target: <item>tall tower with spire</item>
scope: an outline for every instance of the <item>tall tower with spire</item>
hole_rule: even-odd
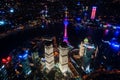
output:
[[[68,42],[68,37],[67,32],[68,20],[68,12],[69,11],[65,10],[65,17],[63,23],[64,21],[64,33],[63,42],[69,43]]]

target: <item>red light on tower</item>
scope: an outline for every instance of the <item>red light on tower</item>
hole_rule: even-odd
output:
[[[96,11],[96,7],[94,7],[96,6],[92,7],[91,19],[95,19]]]

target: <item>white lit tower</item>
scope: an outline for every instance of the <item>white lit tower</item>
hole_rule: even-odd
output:
[[[67,43],[66,45],[61,45],[59,48],[60,53],[59,54],[59,67],[62,73],[66,72],[68,69],[68,54],[69,48],[67,47]]]
[[[50,70],[54,67],[54,58],[53,49],[53,45],[51,44],[46,44],[45,47],[45,55],[46,63],[46,67],[49,71]]]

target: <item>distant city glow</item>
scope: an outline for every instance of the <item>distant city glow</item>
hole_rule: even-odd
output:
[[[96,7],[94,7],[96,6],[92,7],[91,18],[91,19],[95,19],[96,13]]]
[[[1,15],[2,14],[6,13],[4,11],[0,11]]]
[[[12,7],[10,10],[10,13],[14,13],[14,9]]]
[[[43,25],[40,27],[44,28],[46,26]]]
[[[118,51],[119,49],[120,51],[120,45],[116,40],[116,38],[112,38],[110,41],[106,41],[102,40],[103,42],[109,44],[110,47],[111,45],[111,48]]]
[[[89,14],[85,13],[83,14],[86,16]]]
[[[109,30],[107,28],[104,33],[106,36],[108,34]]]
[[[26,53],[30,52],[28,51],[30,50],[25,50]]]
[[[76,20],[79,21],[82,19],[79,17],[77,17]]]
[[[111,47],[115,50],[119,50],[120,48],[120,44],[119,44],[116,42],[112,43],[111,42]]]
[[[112,25],[111,24],[107,24],[107,27],[111,27]]]
[[[64,7],[65,12],[67,10],[69,9],[66,7]]]
[[[119,32],[120,34],[119,30],[116,30],[114,34],[115,37],[119,36]]]
[[[0,21],[0,25],[4,25],[6,23],[4,21]]]
[[[77,2],[78,7],[80,4],[80,2]]]

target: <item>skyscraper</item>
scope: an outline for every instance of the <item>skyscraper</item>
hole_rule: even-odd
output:
[[[62,73],[63,71],[63,73],[66,72],[68,69],[68,54],[69,50],[68,47],[64,46],[60,46],[59,48],[60,52],[59,57],[59,63],[60,63],[59,67]]]
[[[92,56],[95,50],[95,48],[94,44],[89,43],[87,37],[86,39],[85,37],[84,42],[81,42],[80,47],[79,51],[80,49],[79,54],[81,58],[82,62],[81,65],[82,63],[82,69],[87,73],[88,73],[92,70],[90,68],[91,64]]]
[[[47,45],[45,45],[45,55],[46,63],[46,67],[49,71],[50,70],[54,67],[54,58],[53,49],[53,45],[51,44]]]
[[[5,65],[1,65],[3,66],[0,66],[0,79],[3,80],[8,80],[8,76],[7,71],[5,67]]]

